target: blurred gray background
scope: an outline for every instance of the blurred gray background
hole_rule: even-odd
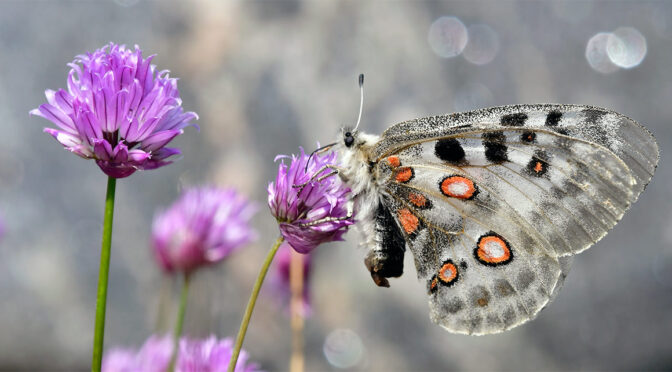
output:
[[[118,183],[105,346],[139,347],[150,334],[168,330],[174,318],[178,282],[161,274],[147,245],[154,211],[169,205],[184,187],[203,184],[232,185],[244,191],[262,207],[254,222],[261,239],[216,268],[200,271],[194,281],[184,331],[191,336],[235,336],[252,284],[264,256],[277,235],[277,228],[266,207],[266,185],[276,176],[275,156],[333,141],[341,125],[355,121],[359,100],[356,79],[360,71],[367,75],[362,129],[375,133],[405,119],[503,104],[547,102],[590,104],[613,109],[637,120],[652,131],[661,145],[661,162],[652,183],[613,231],[591,249],[579,255],[559,297],[532,322],[503,334],[484,337],[455,336],[430,323],[424,285],[416,280],[411,257],[407,255],[406,274],[388,289],[376,288],[363,264],[357,231],[349,232],[347,242],[322,246],[316,251],[311,285],[314,313],[306,322],[306,370],[672,370],[672,238],[670,205],[672,90],[672,1],[583,2],[513,1],[426,2],[422,1],[195,1],[2,1],[0,7],[0,213],[8,229],[0,244],[0,370],[87,370],[90,359],[102,216],[106,178],[94,163],[71,155],[41,129],[49,123],[27,113],[45,101],[44,89],[65,87],[67,64],[75,55],[114,42],[140,45],[146,54],[158,53],[154,63],[178,77],[185,109],[199,113],[200,134],[192,128],[173,142],[184,150],[183,160],[156,171],[138,173]],[[244,348],[267,370],[287,370],[291,342],[288,316],[269,298],[268,287],[258,304]],[[614,57],[588,42],[598,33],[616,31],[628,34]],[[439,40],[429,36],[431,27],[440,27]]]

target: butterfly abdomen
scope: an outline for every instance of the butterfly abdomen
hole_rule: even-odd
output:
[[[375,283],[379,286],[389,287],[389,283],[386,278],[395,277],[400,277],[403,273],[403,262],[406,242],[391,212],[382,201],[378,205],[375,216],[375,239],[377,243],[369,252],[365,260],[365,263],[370,272]],[[419,223],[416,219],[415,223]]]

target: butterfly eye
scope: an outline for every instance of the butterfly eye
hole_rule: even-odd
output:
[[[351,132],[346,132],[344,136],[344,142],[347,148],[352,146],[354,142],[354,138]]]

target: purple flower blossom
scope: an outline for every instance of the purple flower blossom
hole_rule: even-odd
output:
[[[283,243],[276,254],[275,263],[275,268],[271,282],[273,296],[286,310],[290,309],[291,302],[290,271],[291,261],[293,252],[291,247],[288,243]],[[309,316],[311,312],[309,284],[311,273],[311,269],[312,257],[311,253],[299,254],[303,265],[303,290],[302,297],[303,301],[300,315],[304,317]]]
[[[288,243],[299,253],[306,253],[317,247],[321,243],[338,240],[342,240],[342,236],[355,221],[351,218],[343,219],[347,214],[347,202],[350,191],[336,175],[318,182],[316,176],[312,181],[308,182],[326,164],[336,165],[336,152],[313,156],[309,164],[308,157],[302,148],[299,156],[292,156],[290,166],[280,163],[276,180],[268,185],[268,203],[272,214],[278,221],[281,233]],[[327,174],[331,170],[325,169],[320,175]],[[290,158],[286,156],[279,156],[275,159]],[[294,187],[309,182],[302,188]]]
[[[169,365],[173,346],[171,338],[167,336],[165,337],[151,336],[137,353],[130,349],[114,349],[106,353],[103,362],[102,371],[107,372],[165,372]],[[203,340],[180,338],[179,349],[175,368],[175,372],[222,372],[226,371],[233,352],[233,341],[229,338],[218,340],[215,335]],[[235,368],[235,372],[253,372],[260,371],[257,364],[248,362],[248,354],[242,349]]]
[[[167,210],[155,217],[153,225],[152,243],[156,257],[161,267],[168,272],[180,271],[188,274],[198,267],[219,262],[243,245],[253,240],[256,234],[249,225],[249,221],[257,209],[233,189],[221,189],[211,187],[188,190]]]
[[[180,149],[164,147],[198,116],[192,112],[183,112],[176,79],[169,77],[167,69],[156,73],[156,66],[151,64],[153,57],[143,58],[141,49],[137,45],[134,51],[113,43],[91,53],[79,55],[68,65],[71,69],[67,81],[67,90],[46,90],[45,94],[48,102],[31,111],[33,115],[41,116],[53,122],[59,129],[45,128],[45,132],[51,135],[68,150],[85,159],[94,159],[104,173],[115,178],[124,178],[139,170],[153,169],[172,163],[167,158],[180,153]]]

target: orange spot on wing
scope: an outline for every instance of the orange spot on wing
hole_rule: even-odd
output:
[[[390,166],[395,168],[401,165],[399,158],[396,156],[391,156],[387,158],[387,160]]]
[[[499,264],[508,262],[511,258],[511,251],[507,242],[499,236],[493,235],[487,235],[481,237],[478,242],[476,253],[478,259],[482,262],[490,264]]]
[[[538,161],[537,161],[533,169],[537,173],[541,172],[543,170],[543,166],[542,162]]]
[[[454,262],[450,261],[445,262],[439,270],[438,277],[441,281],[447,284],[452,284],[457,278],[458,274],[457,267],[452,263]]]
[[[410,181],[413,177],[413,172],[412,168],[408,167],[403,167],[398,169],[395,176],[395,180],[398,182],[403,183]]]
[[[418,207],[423,207],[427,205],[427,199],[421,194],[411,192],[408,196],[409,201],[413,204]]]
[[[438,280],[436,276],[434,276],[431,281],[430,284],[430,293],[436,292],[438,284]]]
[[[474,183],[470,179],[460,176],[451,176],[444,178],[440,185],[440,188],[443,194],[447,196],[462,199],[470,199],[474,197],[477,192],[477,189]]]
[[[407,208],[402,209],[398,210],[398,214],[400,223],[401,223],[402,227],[407,234],[412,234],[418,229],[419,225],[419,221],[417,217]]]

